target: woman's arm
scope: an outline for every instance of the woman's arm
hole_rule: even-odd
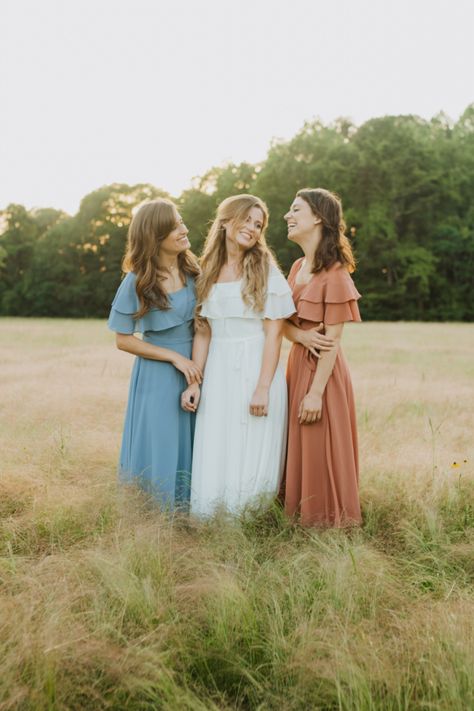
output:
[[[116,344],[118,349],[143,358],[159,361],[169,362],[184,375],[188,384],[195,383],[200,383],[202,380],[202,369],[191,360],[172,350],[158,346],[145,342],[133,335],[128,334],[116,333]]]
[[[192,359],[203,373],[206,364],[210,341],[211,339],[211,329],[207,320],[202,319],[196,321],[192,353]]]
[[[309,391],[302,401],[299,409],[298,416],[300,424],[310,424],[320,419],[322,411],[322,397],[336,360],[344,323],[326,326],[326,334],[334,340],[334,345],[329,351],[322,353],[317,367],[314,379]]]
[[[196,319],[195,332],[193,343],[192,359],[203,374],[207,358],[211,336],[211,329],[207,321],[202,319]],[[181,406],[186,411],[195,412],[198,406],[200,397],[200,390],[198,382],[191,383],[193,384],[188,384],[188,388],[182,393],[181,400]]]
[[[263,324],[265,335],[265,340],[262,358],[261,368],[258,381],[249,406],[250,414],[257,416],[265,416],[268,414],[269,392],[270,388],[279,360],[283,330],[283,319],[274,320],[264,319]]]
[[[301,329],[296,326],[289,320],[284,320],[283,333],[288,341],[301,344],[311,352],[315,357],[320,358],[321,356],[318,350],[323,351],[329,351],[334,345],[334,341],[328,336],[319,332],[325,328],[322,322],[316,327],[306,330]]]

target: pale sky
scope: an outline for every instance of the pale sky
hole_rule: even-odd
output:
[[[291,139],[306,121],[319,117],[326,123],[344,115],[359,124],[375,116],[413,113],[428,119],[442,110],[455,121],[474,98],[473,51],[474,2],[463,0],[175,0],[0,0],[0,71],[1,91],[0,126],[0,210],[12,201],[31,207],[53,207],[75,212],[83,195],[110,182],[149,182],[177,196],[195,177],[224,162],[263,161],[273,138]]]

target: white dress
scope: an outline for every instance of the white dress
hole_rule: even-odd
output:
[[[201,315],[207,319],[211,329],[211,338],[196,421],[191,486],[191,512],[200,515],[210,515],[217,507],[224,506],[228,511],[237,512],[247,504],[263,496],[274,496],[277,492],[283,470],[286,451],[287,427],[287,386],[282,368],[279,364],[270,387],[268,417],[257,417],[250,414],[249,407],[261,370],[264,341],[263,319],[285,319],[295,312],[290,287],[279,270],[271,265],[269,275],[266,301],[263,313],[257,313],[246,306],[241,297],[241,281],[215,284],[203,305]]]

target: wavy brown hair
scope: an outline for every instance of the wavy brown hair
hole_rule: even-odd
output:
[[[134,215],[129,228],[126,253],[123,260],[122,268],[124,272],[133,272],[136,276],[136,290],[140,307],[134,318],[141,318],[152,308],[166,310],[170,308],[169,298],[161,283],[166,278],[165,271],[159,262],[160,244],[177,226],[178,212],[173,202],[164,198],[159,198],[142,204]],[[178,254],[178,265],[181,278],[184,283],[187,276],[197,276],[200,272],[197,259],[189,249]]]
[[[317,273],[323,269],[327,269],[338,261],[351,273],[355,271],[356,265],[351,245],[345,233],[346,229],[346,224],[343,217],[342,204],[341,199],[334,193],[322,188],[311,189],[307,188],[298,191],[296,195],[308,203],[314,215],[322,220],[322,238],[316,250],[313,263],[312,272]]]
[[[255,245],[244,253],[241,267],[242,283],[241,291],[243,300],[246,305],[258,312],[263,310],[267,288],[269,268],[270,264],[277,263],[265,239],[265,233],[268,223],[268,209],[264,202],[257,197],[246,193],[226,198],[217,208],[216,216],[208,232],[200,262],[201,274],[198,278],[196,286],[197,292],[198,308],[202,305],[216,281],[227,258],[226,237],[226,223],[230,223],[235,227],[244,223],[249,212],[253,207],[257,207],[262,211],[263,219],[262,231]]]

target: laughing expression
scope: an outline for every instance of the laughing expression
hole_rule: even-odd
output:
[[[288,239],[298,243],[300,238],[311,233],[314,229],[317,220],[308,203],[302,198],[297,196],[294,200],[289,210],[284,217],[287,223],[288,231]]]
[[[176,213],[176,221],[175,226],[173,229],[161,243],[160,249],[170,254],[179,254],[190,247],[190,243],[188,237],[188,230],[181,217],[177,211]]]
[[[258,207],[254,206],[250,210],[243,223],[236,224],[230,223],[227,232],[227,237],[230,241],[235,243],[239,248],[246,251],[250,249],[255,245],[262,233],[264,222],[264,216],[262,210]]]

